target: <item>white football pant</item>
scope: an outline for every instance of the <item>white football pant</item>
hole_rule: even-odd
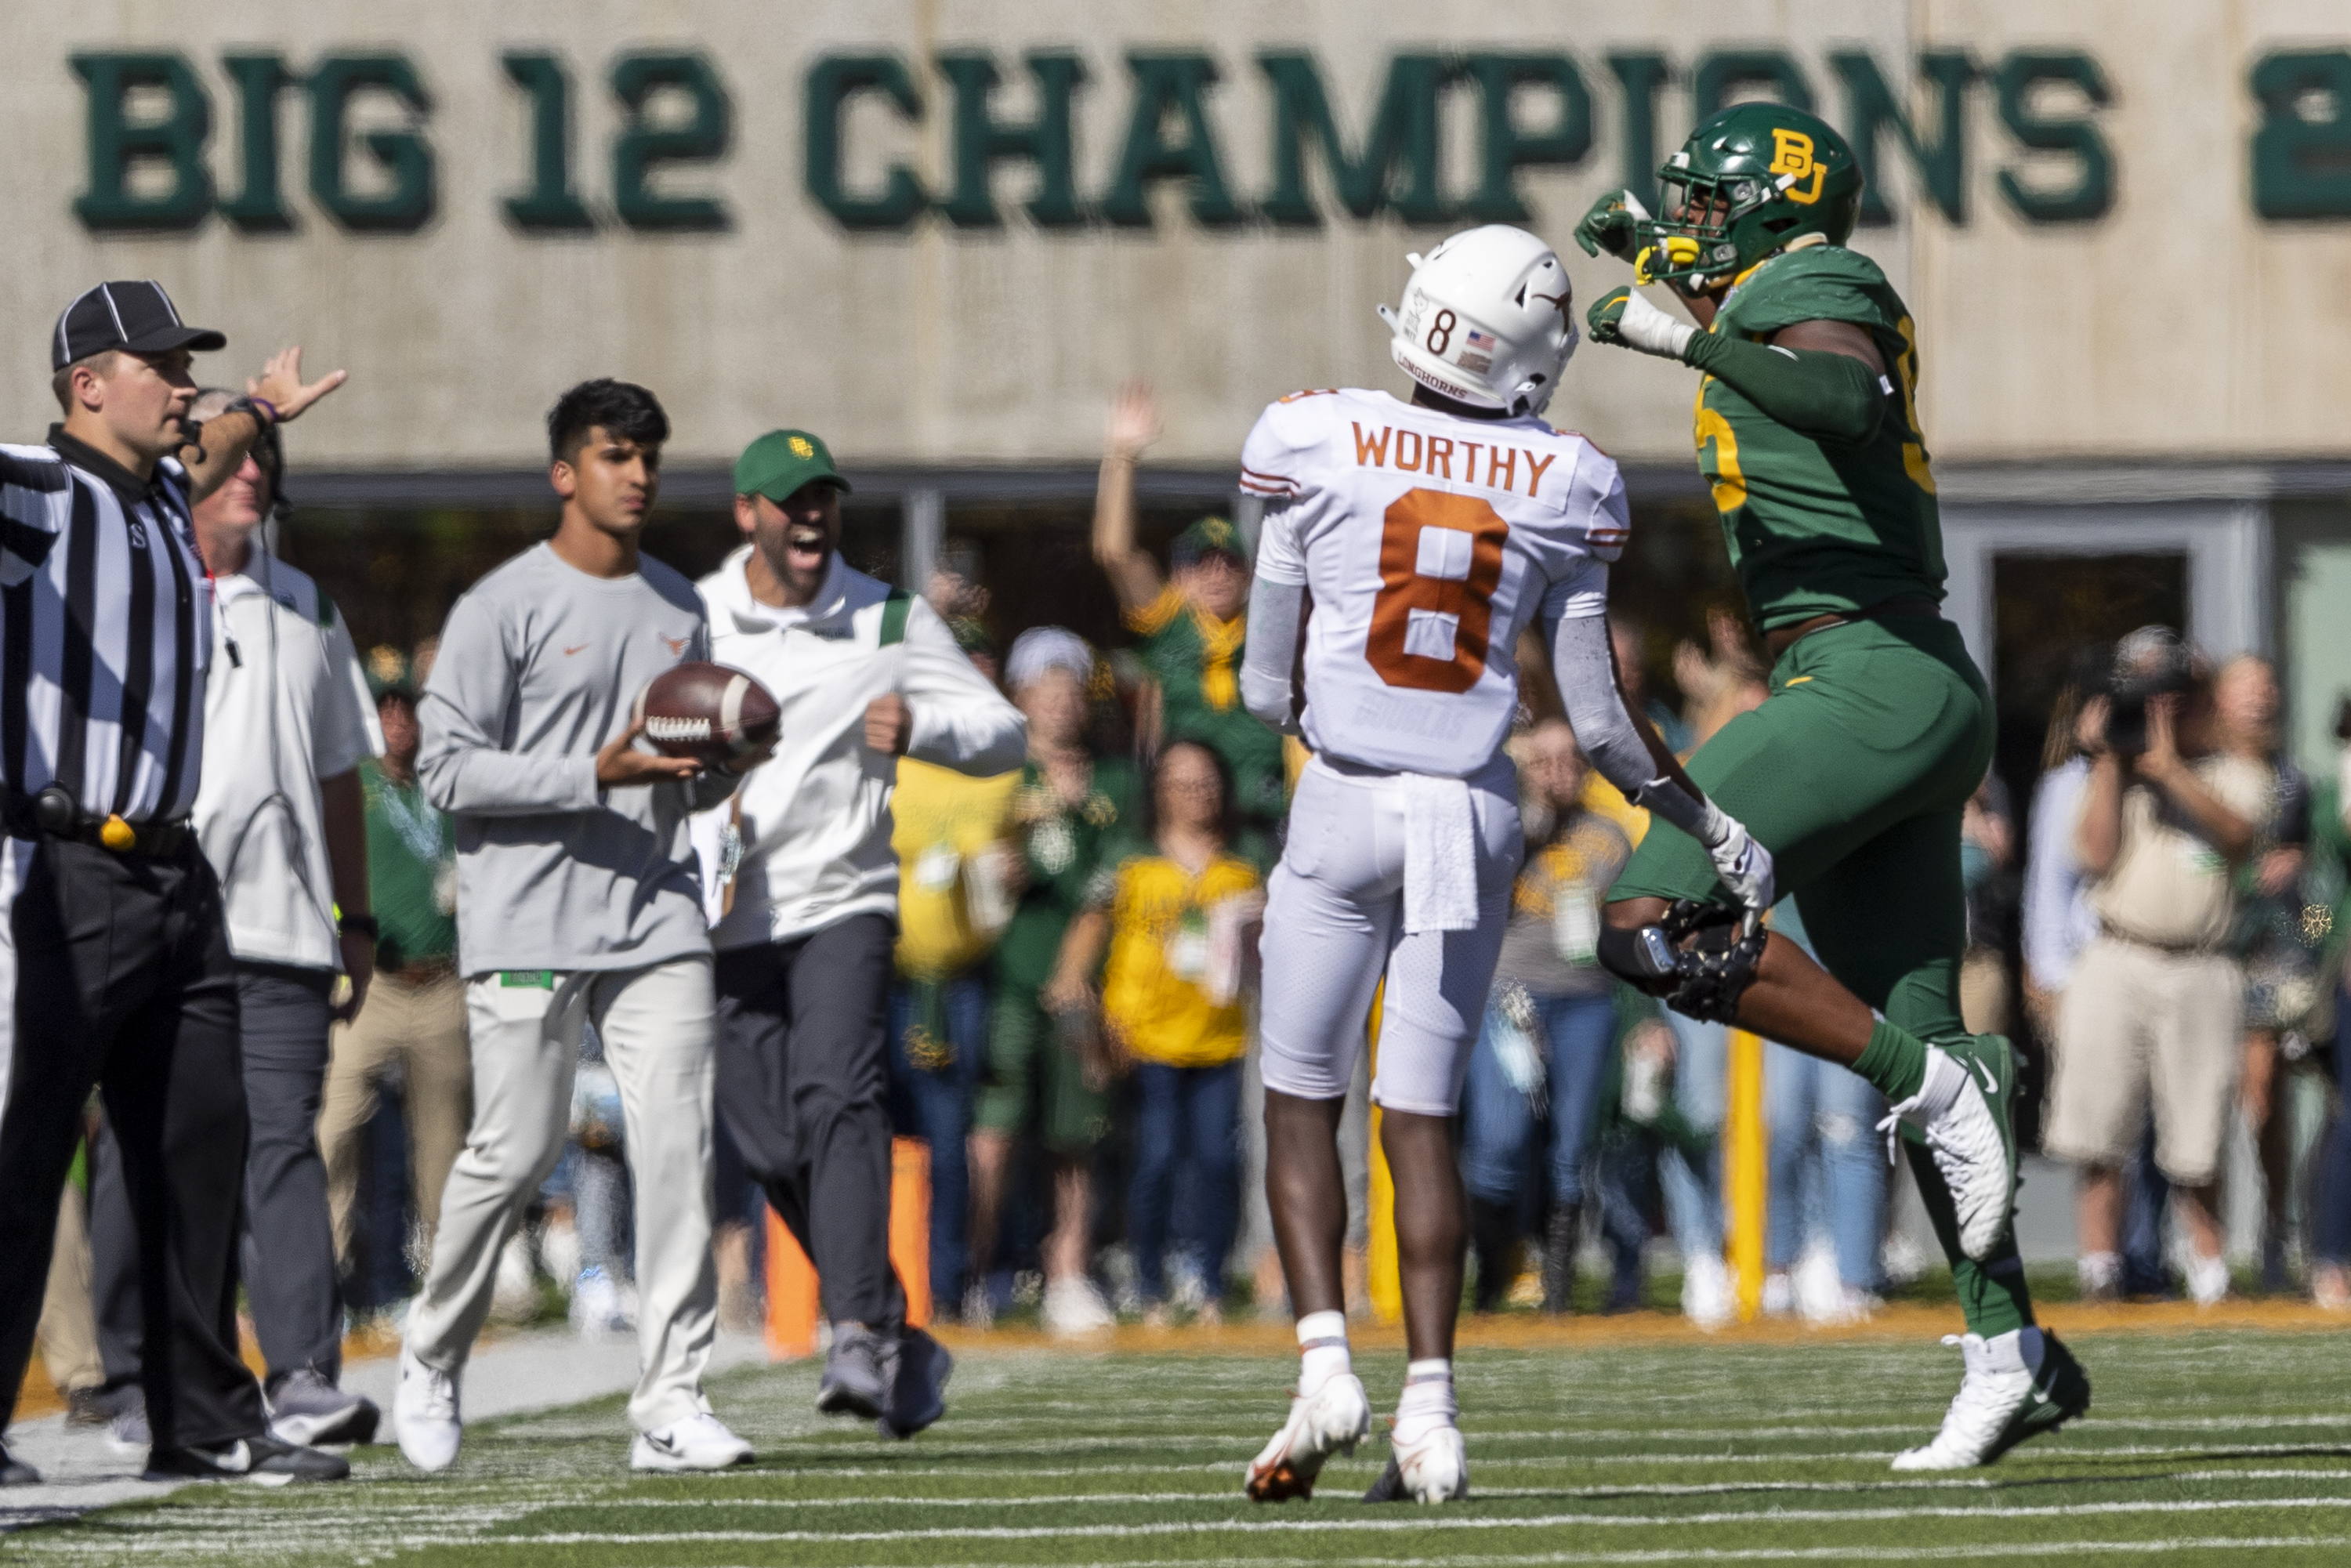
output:
[[[1384,974],[1381,1031],[1371,1098],[1384,1107],[1405,1113],[1452,1115],[1481,1023],[1523,852],[1515,768],[1499,754],[1468,782],[1475,827],[1478,925],[1470,930],[1405,934],[1403,919],[1406,786],[1405,777],[1316,758],[1304,768],[1290,810],[1286,852],[1271,877],[1262,939],[1261,1070],[1266,1088],[1311,1101],[1343,1098],[1363,1045],[1374,992]]]

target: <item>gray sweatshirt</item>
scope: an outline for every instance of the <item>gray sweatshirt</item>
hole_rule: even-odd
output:
[[[691,785],[670,782],[604,790],[595,781],[595,753],[628,727],[636,695],[655,676],[681,662],[708,658],[709,634],[701,596],[683,575],[647,557],[632,578],[599,580],[567,565],[543,542],[489,572],[452,607],[421,705],[418,773],[429,800],[455,819],[458,874],[458,966],[468,977],[497,971],[635,968],[710,950],[686,818],[731,794],[737,779],[712,772]]]

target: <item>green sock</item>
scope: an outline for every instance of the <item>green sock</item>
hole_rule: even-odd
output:
[[[1956,1210],[1940,1176],[1924,1147],[1909,1142],[1906,1129],[1905,1149],[1925,1207],[1953,1271],[1956,1291],[1968,1331],[1988,1339],[2033,1323],[2033,1314],[2022,1261],[2012,1236],[1992,1258],[1980,1264],[1967,1258],[1959,1247]]]
[[[1896,1105],[1916,1096],[1922,1085],[1927,1065],[1927,1044],[1900,1028],[1881,1019],[1876,1022],[1863,1054],[1853,1063],[1853,1070]]]

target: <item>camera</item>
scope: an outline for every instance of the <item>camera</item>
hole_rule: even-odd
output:
[[[2193,685],[2194,667],[2191,651],[2169,627],[2148,626],[2133,632],[2117,644],[2107,692],[2109,709],[2104,735],[2106,745],[2117,756],[2137,757],[2147,749],[2147,705],[2153,697],[2186,692]]]

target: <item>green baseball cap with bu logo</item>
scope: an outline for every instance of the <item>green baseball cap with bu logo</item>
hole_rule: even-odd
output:
[[[733,469],[733,488],[737,495],[761,495],[779,503],[811,482],[829,482],[845,492],[852,486],[838,474],[824,441],[808,432],[776,429],[754,440],[741,454]]]

